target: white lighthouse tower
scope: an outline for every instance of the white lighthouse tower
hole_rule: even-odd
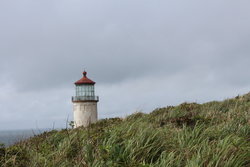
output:
[[[75,82],[76,94],[72,98],[73,105],[74,125],[75,128],[81,126],[87,127],[88,126],[92,123],[95,123],[97,120],[97,102],[99,101],[99,97],[97,96],[95,96],[95,92],[94,88],[95,82],[87,78],[87,73],[85,70],[83,73],[83,77],[79,80]]]

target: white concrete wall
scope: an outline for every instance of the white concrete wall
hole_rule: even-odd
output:
[[[97,120],[97,102],[74,102],[73,105],[74,123],[74,127],[84,126],[85,127],[89,126],[91,123],[95,123]]]

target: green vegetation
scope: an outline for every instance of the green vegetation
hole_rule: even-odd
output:
[[[149,114],[139,113],[131,115],[124,119],[116,118],[101,120],[87,128],[67,129],[59,131],[50,131],[21,142],[7,148],[0,146],[0,164],[3,166],[38,167],[42,166],[49,167],[70,167],[74,166],[103,167],[117,167],[121,166],[136,167],[219,167],[231,167],[250,166],[250,93],[245,95],[226,100],[222,102],[211,102],[203,104],[189,103],[184,103],[175,107],[171,106],[157,109]]]

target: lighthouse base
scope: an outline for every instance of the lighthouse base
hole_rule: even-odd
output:
[[[73,106],[74,122],[74,127],[76,128],[81,126],[86,127],[90,125],[91,123],[95,123],[97,120],[97,102],[95,101],[93,102],[73,102]]]

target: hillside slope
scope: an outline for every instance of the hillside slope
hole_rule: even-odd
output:
[[[137,113],[131,115],[124,119],[116,118],[101,120],[88,128],[68,129],[57,131],[50,131],[16,144],[8,148],[0,147],[0,164],[3,166],[52,166],[87,166],[110,167],[114,166],[155,167],[179,167],[186,166],[190,167],[205,166],[216,167],[214,166],[229,167],[250,166],[250,94],[219,102],[211,102],[203,104],[189,103],[184,103],[176,107],[170,106],[169,107],[156,109],[149,114]]]

